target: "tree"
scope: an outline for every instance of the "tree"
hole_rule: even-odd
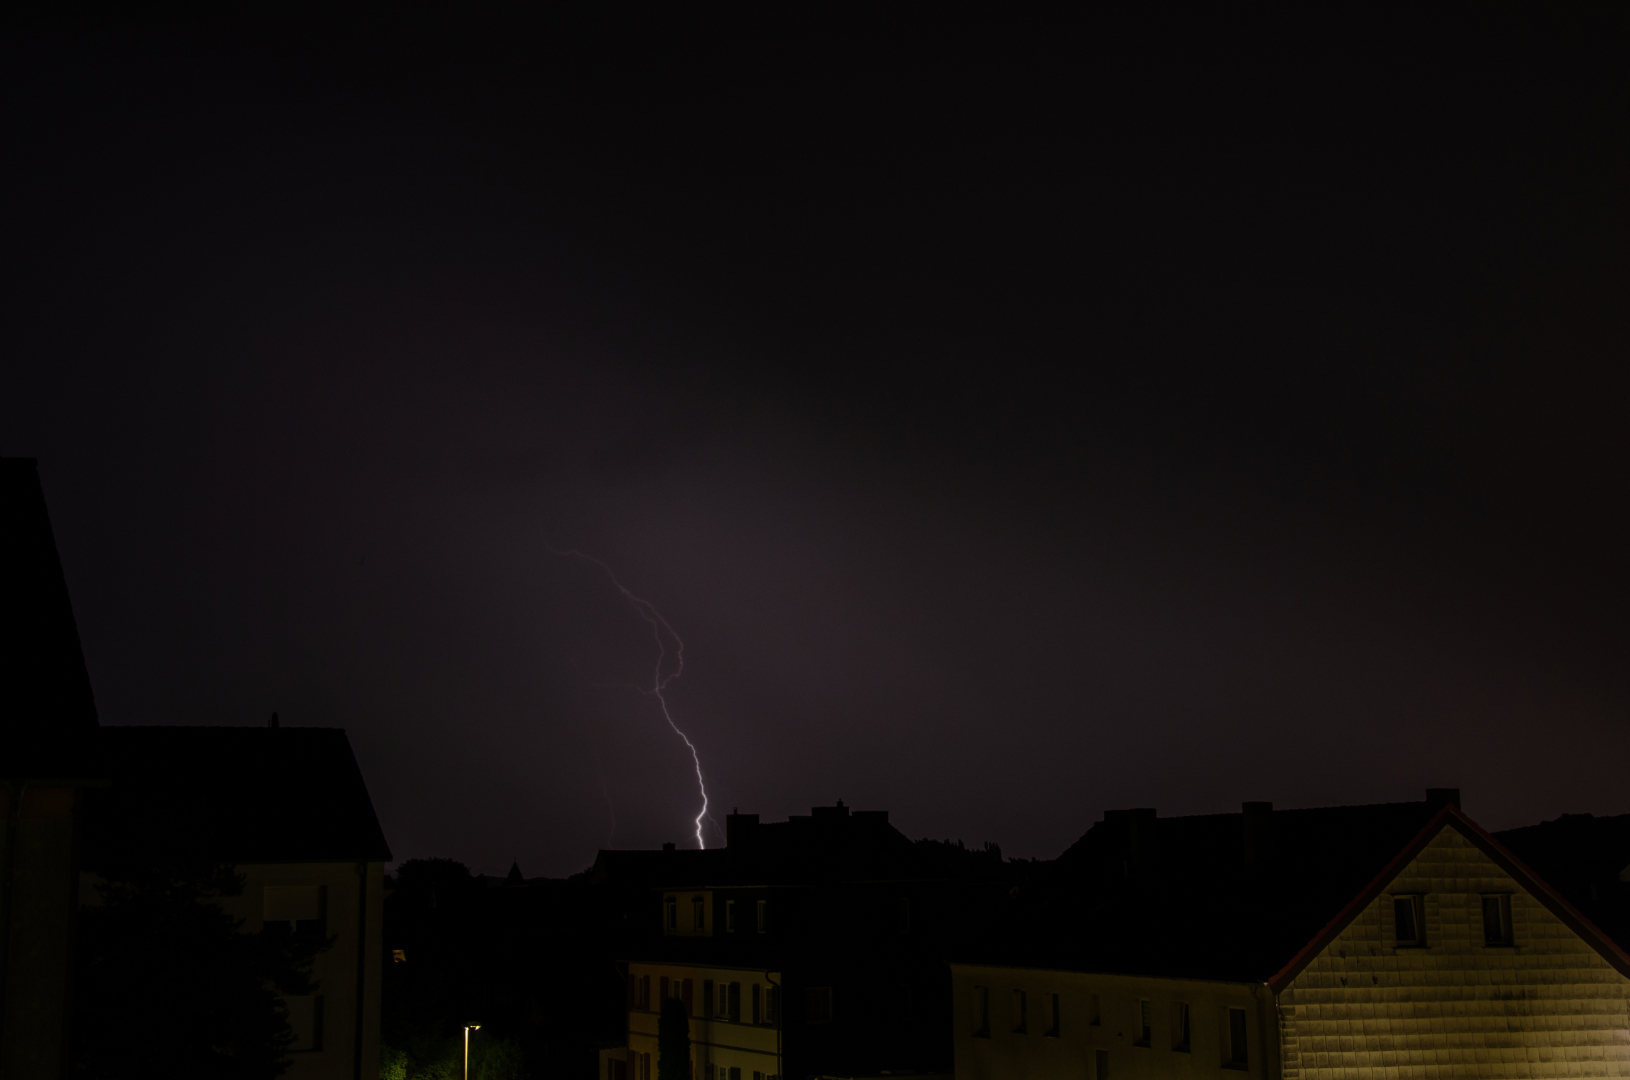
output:
[[[658,1023],[658,1080],[690,1080],[690,1045],[689,1020],[684,1003],[681,999],[671,997],[664,1000]]]
[[[228,865],[170,857],[142,858],[132,853],[104,871],[96,902],[80,914],[76,963],[73,1072],[87,1080],[140,1080],[160,1076],[181,1080],[272,1080],[290,1065],[285,1052],[294,1039],[280,996],[314,993],[309,971],[314,956],[332,942],[313,930],[276,929],[252,936],[215,901],[243,893],[243,878]]]

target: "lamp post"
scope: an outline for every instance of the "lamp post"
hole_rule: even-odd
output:
[[[479,1030],[480,1024],[466,1024],[463,1029],[464,1047],[464,1053],[463,1074],[464,1080],[468,1080],[469,1072],[469,1039],[471,1030]]]

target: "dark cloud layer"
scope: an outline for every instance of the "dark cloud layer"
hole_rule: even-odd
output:
[[[672,698],[702,752],[715,805],[780,815],[835,798],[890,810],[907,833],[999,840],[1010,853],[1053,855],[1110,805],[1204,812],[1260,797],[1291,805],[1406,798],[1429,784],[1462,784],[1471,811],[1496,828],[1566,811],[1630,812],[1615,766],[1627,748],[1625,312],[1629,144],[1619,16],[1583,7],[1530,16],[1478,7],[1425,22],[1140,27],[984,24],[937,15],[889,23],[514,23],[476,15],[123,21],[108,15],[15,29],[6,48],[2,453],[39,456],[104,722],[339,724],[350,731],[397,855],[455,854],[486,870],[575,871],[600,847],[686,839],[696,800],[687,755],[638,688],[655,660],[648,630],[601,577],[546,547],[573,544],[606,559],[685,636],[687,669]]]

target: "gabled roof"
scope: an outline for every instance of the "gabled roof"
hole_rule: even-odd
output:
[[[97,728],[97,716],[76,625],[34,459],[0,458],[0,689],[0,776],[63,777],[85,774],[89,765],[87,736]]]
[[[103,727],[99,739],[114,785],[91,793],[87,817],[86,862],[91,867],[148,836],[159,836],[175,852],[234,863],[345,861],[390,861],[390,853],[345,732],[341,729],[230,727]]]
[[[1015,896],[990,930],[969,945],[959,959],[1002,965],[1285,984],[1342,929],[1446,826],[1461,831],[1616,966],[1630,962],[1614,943],[1451,803],[1420,802],[1271,811],[1256,818],[1256,856],[1248,859],[1248,814],[1227,814],[1161,819],[1146,811],[1138,821],[1111,814]]]
[[[1630,815],[1598,817],[1585,813],[1569,814],[1534,825],[1494,833],[1495,838],[1561,894],[1622,947],[1630,948]]]

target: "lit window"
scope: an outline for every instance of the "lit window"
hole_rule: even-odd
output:
[[[1395,932],[1395,941],[1398,946],[1424,946],[1424,921],[1423,898],[1419,895],[1403,895],[1393,897]]]
[[[404,949],[394,949],[392,952],[392,956],[393,962],[400,963],[405,962],[406,958]]]
[[[1484,895],[1481,901],[1485,946],[1509,946],[1513,944],[1510,896],[1506,894]]]

